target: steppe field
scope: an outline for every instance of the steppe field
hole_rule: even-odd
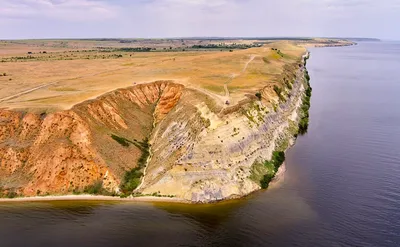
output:
[[[51,111],[70,108],[76,104],[116,89],[159,80],[172,80],[190,88],[194,88],[214,97],[222,104],[233,104],[239,101],[247,94],[254,94],[259,89],[268,85],[272,87],[277,83],[285,65],[296,63],[305,52],[305,45],[324,43],[329,42],[325,40],[210,40],[203,39],[139,40],[98,39],[100,40],[34,40],[0,41],[0,108],[44,111]]]

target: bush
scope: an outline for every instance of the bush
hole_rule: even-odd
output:
[[[273,89],[276,93],[278,96],[280,100],[284,100],[282,93],[282,88],[278,87],[279,86],[274,85]]]
[[[306,85],[307,87],[305,91],[305,94],[303,98],[303,102],[301,108],[301,116],[302,116],[299,122],[298,127],[299,131],[297,132],[302,135],[307,133],[309,124],[309,110],[311,105],[310,102],[311,97],[312,93],[312,89],[309,82],[310,78],[307,70],[305,70],[305,75]]]
[[[306,134],[308,130],[309,118],[307,117],[303,118],[302,118],[299,123],[299,134],[304,135],[302,134]]]
[[[103,187],[103,181],[97,181],[90,185],[85,187],[84,192],[84,193],[98,195],[103,193],[104,192]]]
[[[260,100],[262,99],[262,96],[260,92],[258,92],[254,95]]]
[[[310,77],[308,72],[306,68],[305,73],[305,78],[308,83],[310,81]]]
[[[141,181],[141,176],[142,178],[143,174],[140,167],[137,167],[125,173],[125,174],[121,188],[124,193],[130,193],[134,190],[139,186]]]
[[[128,147],[129,145],[129,141],[126,139],[115,135],[111,135],[112,138],[120,144],[125,147]]]
[[[285,84],[290,91],[293,87],[292,84],[288,81],[285,81]]]
[[[309,86],[306,90],[305,92],[306,96],[310,98],[312,93],[312,88]]]
[[[269,174],[266,174],[266,176],[265,174],[260,182],[262,190],[263,189],[267,189],[269,185],[269,184],[273,178],[273,175]]]
[[[279,168],[283,163],[285,160],[285,153],[282,151],[275,151],[274,153],[273,151],[272,161],[274,166],[275,172],[277,172]]]
[[[142,151],[142,153],[138,160],[137,167],[130,170],[126,172],[123,180],[120,186],[124,194],[128,195],[139,186],[141,182],[141,178],[143,175],[142,170],[145,168],[148,158],[150,155],[149,148],[150,150],[150,145],[146,137],[142,142],[135,140],[132,141],[125,138],[114,135],[111,135],[112,138],[124,147],[128,147],[131,143]]]
[[[268,161],[264,162],[264,165],[270,169],[271,169],[271,164],[273,168],[273,172],[269,173],[268,173],[265,175],[263,177],[260,181],[261,188],[263,189],[267,189],[269,184],[274,177],[278,170],[285,160],[285,153],[282,151],[274,151],[272,155],[271,161]]]
[[[15,198],[19,195],[14,191],[9,191],[6,196],[7,198],[11,199],[14,198]]]

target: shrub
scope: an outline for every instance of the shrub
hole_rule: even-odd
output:
[[[103,193],[104,192],[103,187],[103,181],[100,180],[93,183],[94,184],[85,187],[84,192],[84,193],[98,195]]]
[[[273,89],[276,93],[278,96],[280,100],[284,100],[284,98],[282,94],[282,88],[278,87],[279,86],[274,85]]]
[[[266,176],[265,174],[260,182],[262,190],[263,189],[267,189],[269,185],[269,184],[273,178],[273,175],[269,174],[266,174]]]
[[[312,94],[312,88],[309,86],[306,90],[305,92],[306,96],[310,98]]]
[[[276,151],[274,152],[273,153],[272,160],[274,167],[275,172],[277,172],[279,168],[283,163],[285,160],[285,153],[282,151]]]
[[[258,92],[254,95],[260,100],[262,99],[262,96],[260,92]]]
[[[310,81],[310,77],[308,72],[306,68],[305,73],[305,78],[308,83]]]
[[[112,138],[120,144],[125,147],[128,147],[129,145],[129,141],[126,139],[115,135],[111,135]]]
[[[308,129],[309,119],[308,117],[305,117],[301,119],[299,123],[299,134],[303,134],[302,135],[307,133]]]
[[[280,95],[282,90],[280,90],[282,89],[277,86],[275,84],[273,88],[275,92],[279,95]]]
[[[137,167],[125,173],[125,174],[121,188],[124,193],[130,193],[139,186],[139,185],[141,181],[141,177],[143,176],[143,172],[142,174],[140,167]]]
[[[263,177],[260,181],[261,188],[263,189],[267,189],[269,184],[274,177],[278,170],[285,160],[285,153],[282,151],[274,151],[272,155],[271,161],[265,161],[263,165],[269,169],[271,169],[273,166],[273,171],[270,172],[263,176]]]
[[[292,88],[293,88],[291,83],[289,81],[285,81],[285,84],[290,91]]]
[[[9,191],[8,193],[7,191],[6,197],[10,199],[15,198],[19,195],[14,191]]]

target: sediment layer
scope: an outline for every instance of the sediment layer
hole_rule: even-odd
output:
[[[30,196],[51,194],[62,195],[82,192],[87,188],[99,183],[105,191],[118,195],[126,173],[138,166],[143,150],[135,143],[142,143],[145,139],[150,145],[150,154],[140,183],[133,193],[144,195],[170,196],[191,202],[210,202],[241,197],[260,189],[260,184],[254,177],[254,165],[259,162],[270,159],[274,150],[287,148],[297,130],[300,108],[305,89],[304,69],[304,61],[286,68],[285,81],[288,86],[280,89],[279,94],[275,88],[269,87],[261,89],[259,99],[252,94],[235,106],[224,107],[216,103],[214,99],[201,92],[170,81],[160,81],[117,90],[92,100],[81,103],[69,110],[46,114],[37,114],[5,110],[0,110],[0,192],[4,194],[11,191],[19,195]]]

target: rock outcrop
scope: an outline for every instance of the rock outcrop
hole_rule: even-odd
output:
[[[183,87],[168,81],[161,81],[153,83],[117,90],[93,100],[77,105],[70,110],[47,114],[35,114],[4,110],[0,110],[0,186],[5,190],[13,190],[20,194],[28,196],[48,194],[65,194],[83,190],[86,187],[100,181],[106,190],[117,192],[122,177],[126,170],[134,168],[140,155],[140,150],[134,146],[126,148],[122,147],[111,138],[112,134],[124,136],[126,138],[141,140],[149,136],[153,128],[153,124],[163,119],[179,100]]]
[[[0,110],[0,188],[4,191],[15,191],[26,196],[50,194],[67,194],[81,191],[99,182],[106,191],[118,194],[125,173],[137,166],[142,153],[140,147],[125,142],[137,143],[149,139],[151,156],[147,161],[143,180],[134,193],[165,195],[173,196],[193,202],[207,202],[244,196],[260,188],[259,183],[251,178],[255,162],[270,159],[273,151],[279,146],[286,145],[293,136],[293,129],[298,120],[298,113],[304,91],[304,71],[297,63],[287,68],[280,79],[290,86],[284,87],[278,96],[272,85],[261,90],[263,101],[252,95],[235,106],[227,108],[217,104],[213,98],[201,92],[170,81],[160,81],[117,90],[75,106],[70,110],[52,113],[36,114],[5,110]]]

